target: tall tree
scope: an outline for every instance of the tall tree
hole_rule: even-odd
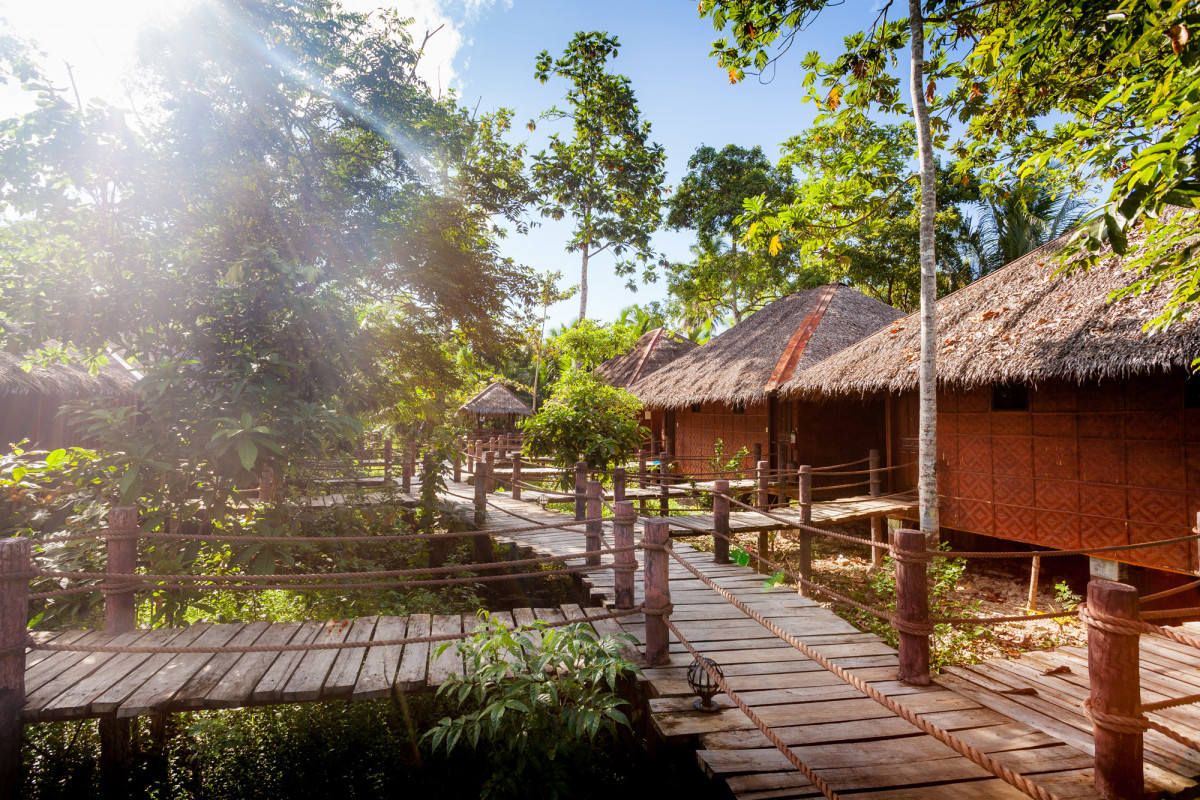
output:
[[[546,50],[537,59],[534,76],[544,84],[552,77],[564,78],[569,84],[565,109],[554,107],[541,114],[542,120],[570,122],[570,139],[552,133],[548,149],[534,155],[533,176],[542,197],[541,215],[557,220],[571,215],[576,223],[566,251],[581,253],[580,321],[587,317],[589,261],[607,249],[615,256],[617,274],[630,277],[629,288],[637,288],[632,277],[639,261],[648,272],[653,270],[654,257],[650,239],[660,222],[661,198],[665,176],[665,155],[662,146],[650,141],[651,123],[643,121],[629,78],[607,71],[607,62],[617,56],[619,45],[617,37],[596,31],[576,33],[561,57],[554,60]]]
[[[776,169],[758,146],[748,149],[730,143],[719,151],[709,146],[700,146],[688,161],[688,171],[667,203],[669,211],[666,222],[667,228],[695,230],[698,238],[693,261],[666,264],[669,291],[690,315],[697,318],[728,318],[736,325],[746,312],[753,312],[771,300],[814,283],[811,274],[796,280],[794,253],[775,242],[770,248],[750,253],[738,248],[746,226],[741,223],[745,199],[758,197],[773,205],[784,202],[794,188],[791,173],[784,165]]]
[[[1090,216],[1091,206],[1084,200],[1050,188],[1045,184],[1031,180],[1000,187],[979,203],[977,219],[968,240],[980,274],[990,272],[1074,229]]]

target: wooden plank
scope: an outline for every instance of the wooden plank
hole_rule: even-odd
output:
[[[32,668],[27,670],[25,677],[25,690],[27,694],[32,693],[85,658],[88,653],[79,651],[53,651],[50,656],[40,661]],[[64,636],[59,643],[82,645],[99,643],[103,636],[103,632],[96,630],[69,631],[70,636]]]
[[[29,635],[36,643],[43,644],[55,643],[68,644],[93,631],[76,629],[65,631],[32,631]],[[26,654],[26,665],[27,687],[29,674],[35,666],[53,655],[63,651],[56,651],[36,649],[27,649]]]
[[[1024,793],[999,779],[994,778],[975,781],[959,781],[949,784],[915,787],[877,791],[859,794],[841,795],[849,800],[855,798],[878,800],[1017,800],[1027,797]]]
[[[117,710],[118,718],[132,717],[158,712],[166,709],[174,696],[198,670],[213,657],[213,653],[187,653],[177,654],[162,666],[123,702]],[[199,646],[224,646],[245,626],[238,625],[213,625],[208,627],[191,644]]]
[[[205,708],[227,708],[245,705],[252,701],[253,692],[275,661],[283,654],[276,652],[242,653],[228,669],[221,679],[204,694],[200,705]],[[260,645],[280,645],[289,643],[302,627],[299,622],[272,623],[260,634],[254,643]]]
[[[80,704],[78,688],[87,684],[87,679],[104,668],[115,659],[120,658],[122,654],[100,653],[87,653],[82,660],[31,692],[27,692],[22,714],[25,719],[37,719],[41,720],[74,718],[86,712],[86,702]],[[136,630],[113,636],[107,636],[96,643],[124,646],[132,645],[146,635],[146,631]]]
[[[427,680],[428,687],[437,687],[443,684],[450,674],[463,675],[463,658],[457,648],[458,641],[451,641],[447,643],[436,643],[432,645]],[[442,635],[462,632],[463,620],[461,615],[434,615],[432,622],[432,635]]]
[[[392,645],[383,647],[374,646],[367,650],[360,673],[354,686],[353,695],[355,699],[372,699],[390,696],[399,666],[403,645]],[[380,616],[376,624],[372,641],[405,638],[408,625],[408,617]]]
[[[868,742],[873,739],[900,739],[905,737],[922,735],[919,729],[898,717],[892,716],[865,720],[850,720],[811,725],[804,724],[802,716],[793,725],[772,729],[789,746],[806,745],[839,742],[856,743]],[[728,750],[773,747],[764,735],[756,729],[724,731],[702,735],[701,743],[704,750]],[[850,744],[860,747],[869,749],[870,745],[862,744]]]
[[[325,681],[321,699],[348,697],[352,695],[368,649],[364,647],[334,651],[336,655],[333,665]],[[366,642],[371,639],[379,618],[378,616],[355,618],[345,641]]]
[[[182,709],[195,709],[206,708],[205,698],[208,693],[218,686],[238,661],[247,654],[236,652],[215,654],[188,680],[172,700],[172,707]],[[271,623],[266,621],[256,621],[244,625],[228,642],[229,647],[240,647],[252,645],[270,628]]]
[[[93,699],[88,707],[92,715],[106,715],[116,713],[121,704],[146,682],[151,679],[178,654],[153,654],[139,664]],[[201,623],[179,631],[166,642],[167,646],[186,646],[201,636],[211,625]]]
[[[426,687],[430,647],[430,643],[405,644],[395,680],[395,688],[402,692]],[[431,633],[431,616],[427,614],[414,614],[409,619],[406,638],[428,637]]]
[[[325,680],[338,656],[339,651],[335,649],[305,651],[283,689],[279,700],[285,702],[299,702],[316,700],[321,697]],[[349,633],[352,623],[348,620],[331,620],[324,624],[313,640],[313,644],[336,643],[343,642]]]
[[[251,700],[256,703],[280,702],[284,688],[304,655],[305,651],[287,651],[278,653],[272,660],[250,693]],[[300,624],[299,629],[295,631],[287,644],[309,644],[324,630],[325,624],[318,621],[309,621]]]

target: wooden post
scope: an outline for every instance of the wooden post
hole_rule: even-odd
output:
[[[882,472],[880,471],[881,455],[879,449],[870,449],[869,454],[869,494],[873,497],[879,497],[882,493]],[[873,543],[880,544],[885,542],[886,517],[881,516],[874,516],[870,518],[871,538]],[[871,552],[872,569],[879,569],[883,566],[885,551],[880,547],[872,547]]]
[[[728,498],[729,484],[728,480],[719,479],[714,482],[714,563],[725,564],[729,563],[729,539],[730,503]]]
[[[812,517],[812,468],[808,465],[801,465],[798,470],[798,521],[803,526],[811,525]],[[799,558],[799,575],[806,580],[812,581],[812,532],[801,526],[798,530]],[[800,584],[799,592],[802,596],[811,597],[812,593],[808,591],[804,584]]]
[[[412,480],[415,466],[414,461],[413,454],[415,447],[413,444],[408,444],[403,448],[402,461],[401,490],[405,493],[411,492],[412,486]]]
[[[614,503],[624,501],[626,489],[626,469],[618,467],[612,471],[613,485],[613,493]]]
[[[648,666],[659,666],[669,661],[669,632],[665,622],[668,615],[670,602],[669,575],[669,555],[665,549],[670,547],[669,524],[667,520],[646,520],[644,531],[644,541],[646,545],[643,575],[644,580],[645,624],[645,656]]]
[[[486,462],[477,461],[474,486],[474,524],[478,529],[484,526],[486,518],[486,505],[487,485],[490,479],[488,472],[488,466]]]
[[[882,493],[882,473],[880,469],[880,451],[872,448],[869,452],[869,493],[871,497],[879,497]]]
[[[393,441],[390,437],[385,440],[383,447],[384,484],[391,483],[391,475],[393,456]]]
[[[903,627],[910,627],[909,631],[899,629],[899,680],[914,685],[926,685],[930,684],[929,663],[929,634],[919,632],[929,624],[929,602],[927,586],[926,540],[924,532],[905,529],[896,533],[895,544],[897,617]]]
[[[455,483],[461,483],[462,473],[462,457],[461,452],[458,446],[453,447],[453,479]]]
[[[670,485],[669,481],[670,469],[670,457],[668,451],[661,451],[659,459],[659,471],[660,489],[659,514],[663,517],[669,517],[670,505]]]
[[[485,525],[487,510],[487,497],[492,481],[491,474],[493,467],[494,454],[489,450],[483,463],[477,463],[477,472],[474,489],[474,519],[476,528],[481,529]],[[472,537],[473,551],[473,562],[478,563],[489,563],[492,559],[492,543],[489,534],[483,534]]]
[[[758,442],[754,442],[751,455],[753,464],[755,464],[762,459],[762,444]],[[739,469],[739,477],[742,477],[745,473]]]
[[[586,504],[587,464],[583,461],[577,461],[575,465],[575,520],[580,521],[585,518]]]
[[[276,497],[275,491],[276,487],[275,473],[273,468],[270,464],[266,464],[260,474],[260,480],[258,496],[259,501],[265,503],[271,503],[275,501]]]
[[[1040,569],[1040,556],[1032,556],[1030,583],[1029,586],[1027,602],[1027,610],[1032,613],[1036,612],[1036,601],[1037,591]]]
[[[27,635],[29,574],[31,570],[31,548],[29,539],[20,537],[0,538],[0,799],[13,800],[21,796],[21,752],[23,737],[23,728],[20,712],[25,703],[25,644]]]
[[[478,471],[479,465],[483,458],[484,444],[482,439],[476,439],[475,443],[474,454],[475,454],[474,463],[475,470]]]
[[[638,473],[638,485],[640,489],[645,490],[648,488],[647,475],[647,464],[649,452],[648,448],[643,447],[639,450]],[[638,497],[638,506],[639,514],[645,516],[647,512],[647,501],[643,491]]]
[[[1141,715],[1140,696],[1139,634],[1108,631],[1088,624],[1088,665],[1090,692],[1089,701],[1093,710],[1105,714],[1136,718]],[[1143,734],[1117,732],[1099,724],[1093,724],[1095,748],[1094,786],[1100,797],[1139,800],[1143,797]],[[1139,597],[1134,587],[1112,581],[1095,579],[1088,584],[1087,608],[1100,615],[1136,621],[1139,615]]]
[[[627,552],[619,552],[614,555],[616,566],[614,570],[614,601],[617,609],[630,609],[634,607],[634,575],[637,568],[636,553],[631,550]],[[614,505],[614,548],[619,549],[633,546],[635,515],[632,501],[617,501]]]
[[[761,510],[766,510],[769,505],[769,461],[764,460],[756,462],[757,493],[756,504]],[[755,568],[757,572],[765,574],[770,571],[762,559],[770,558],[770,540],[768,531],[759,531],[757,538],[757,550],[760,558],[755,561]],[[786,475],[781,470],[779,478],[781,492],[786,484]]]
[[[769,461],[765,460],[761,460],[756,463],[757,494],[756,501],[756,506],[761,509],[766,509],[769,503]]]
[[[496,482],[494,477],[495,465],[495,458],[496,454],[494,450],[489,450],[485,455],[485,467],[486,471],[485,490],[487,494],[493,493],[496,489]]]
[[[511,489],[513,499],[518,500],[522,500],[522,489],[521,485],[522,477],[522,455],[520,450],[514,450],[512,457],[512,485]]]
[[[599,552],[601,547],[602,525],[602,484],[598,481],[588,481],[586,487],[586,516],[587,522],[585,527],[586,535],[587,566],[599,566],[601,560]]]
[[[134,629],[136,624],[135,597],[133,586],[121,580],[121,576],[129,576],[136,572],[138,523],[138,508],[130,506],[112,508],[108,515],[108,532],[106,536],[108,583],[116,585],[125,584],[126,588],[104,590],[105,604],[105,618],[104,633],[116,634],[128,632]]]

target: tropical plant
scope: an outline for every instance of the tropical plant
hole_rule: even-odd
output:
[[[637,642],[627,634],[599,636],[584,622],[551,629],[543,623],[513,629],[486,612],[480,612],[481,623],[470,638],[458,644],[441,644],[438,653],[454,646],[469,664],[464,676],[453,674],[437,693],[455,704],[457,715],[442,718],[424,737],[436,752],[468,747],[492,764],[491,776],[484,784],[482,796],[557,797],[569,794],[574,758],[598,741],[631,726],[623,707],[629,705],[615,693],[623,680],[640,672],[623,653]]]
[[[981,276],[999,268],[1077,227],[1091,214],[1087,201],[1051,189],[1047,185],[1029,182],[1016,184],[994,191],[979,204],[979,214],[966,240]]]
[[[606,71],[608,61],[616,57],[620,46],[617,37],[594,31],[577,33],[558,60],[544,50],[537,58],[534,76],[544,84],[553,76],[568,80],[567,109],[551,108],[540,115],[543,120],[568,122],[573,126],[570,140],[553,133],[548,149],[534,155],[533,177],[541,198],[541,215],[557,220],[570,215],[576,222],[566,251],[581,253],[580,320],[587,318],[589,260],[608,249],[615,256],[618,275],[634,276],[636,262],[652,266],[654,256],[649,238],[660,223],[660,202],[665,176],[665,155],[661,146],[649,141],[650,123],[643,122],[629,78]],[[630,289],[637,287],[631,276]]]

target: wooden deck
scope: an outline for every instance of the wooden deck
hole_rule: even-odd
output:
[[[811,525],[818,527],[835,525],[875,517],[902,517],[911,513],[917,506],[916,500],[907,496],[884,498],[865,496],[858,496],[823,502],[813,502],[811,512]],[[771,511],[769,516],[760,512],[734,508],[730,514],[730,531],[734,533],[785,530],[792,528],[776,518],[789,519],[797,516],[796,508],[782,508]],[[673,532],[712,531],[714,523],[713,512],[696,512],[672,515],[671,526]]]

